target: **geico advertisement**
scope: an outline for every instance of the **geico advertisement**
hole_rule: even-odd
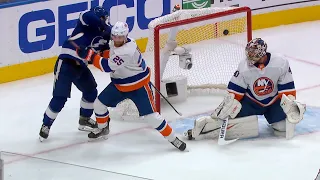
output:
[[[202,4],[206,1],[207,1],[211,2],[211,6],[213,7],[234,6],[238,6],[242,7],[243,6],[247,6],[254,10],[257,9],[257,11],[254,11],[253,14],[256,14],[260,12],[271,12],[277,10],[282,10],[301,7],[307,6],[318,5],[320,4],[320,1],[314,0],[184,0],[185,2],[186,3],[193,4],[193,6],[198,6]]]
[[[81,1],[75,2],[71,0],[55,0],[31,4],[4,9],[0,10],[0,22],[5,26],[1,27],[12,37],[2,33],[1,37],[3,46],[9,47],[10,51],[2,49],[0,50],[2,55],[0,67],[2,66],[35,60],[48,57],[56,56],[59,52],[61,46],[71,33],[75,26],[80,13],[94,6],[101,5],[110,13],[110,20],[112,24],[119,20],[127,22],[130,30],[130,36],[137,39],[148,36],[148,24],[153,19],[170,13],[175,4],[181,4],[181,0],[109,0],[101,1],[97,0],[89,1]],[[15,53],[13,57],[11,53]]]

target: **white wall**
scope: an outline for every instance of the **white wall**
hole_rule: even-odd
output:
[[[0,56],[0,67],[51,57],[55,56],[59,53],[61,44],[73,30],[75,20],[78,18],[80,12],[88,9],[91,7],[99,4],[110,10],[110,16],[112,25],[118,20],[123,21],[127,21],[132,30],[130,36],[137,39],[148,35],[148,31],[147,26],[151,19],[169,13],[175,4],[181,4],[181,0],[107,0],[103,1],[95,0],[90,1],[76,0],[54,0],[47,1],[8,8],[0,9],[0,18],[1,30],[0,37],[1,41]],[[248,6],[253,9],[268,6],[293,2],[298,0],[233,0],[220,3],[220,0],[213,6],[228,6],[238,4],[241,6]],[[310,5],[319,4],[319,2],[310,2],[261,10],[256,12],[268,12],[280,9],[285,9]]]

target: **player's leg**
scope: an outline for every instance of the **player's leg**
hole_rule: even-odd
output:
[[[285,137],[286,135],[286,115],[280,105],[280,99],[278,99],[278,100],[268,107],[264,115],[268,122],[270,124],[274,131],[274,134],[277,136]]]
[[[168,123],[156,110],[153,96],[152,91],[149,85],[145,85],[145,86],[139,89],[129,93],[126,93],[130,99],[134,102],[139,112],[139,115],[144,117],[148,124],[149,124],[163,135],[163,137],[167,139],[170,143],[180,150],[184,151],[186,147],[186,143],[182,141],[175,135],[174,131]]]
[[[79,78],[74,80],[74,82],[73,82],[78,89],[82,92],[82,97],[80,101],[80,110],[79,125],[78,129],[82,131],[90,131],[94,128],[97,128],[97,124],[91,117],[93,113],[93,104],[95,100],[97,97],[97,85],[95,80],[89,68],[86,68],[82,67],[83,69],[81,74]]]
[[[67,101],[67,98],[70,98],[71,87],[73,79],[76,78],[77,74],[75,73],[72,65],[62,60],[58,59],[55,65],[54,70],[54,79],[53,92],[53,96],[44,114],[43,123],[39,134],[41,138],[40,140],[47,139],[49,134],[50,129],[59,112],[61,111],[64,106],[66,101]]]
[[[96,117],[96,121],[98,126],[98,128],[94,129],[91,133],[87,134],[90,139],[93,139],[105,136],[109,134],[109,129],[110,119],[109,114],[108,107],[116,107],[116,105],[120,102],[124,100],[124,96],[123,93],[118,90],[113,83],[110,83],[98,96],[94,102],[94,112]]]
[[[249,138],[258,136],[258,122],[257,115],[262,115],[265,111],[263,107],[252,101],[246,96],[240,101],[242,107],[240,111],[234,119],[230,118],[226,134],[226,139],[245,138]],[[194,128],[189,130],[185,134],[189,140],[194,140],[208,139],[217,138],[220,130],[221,121],[217,119],[210,116],[204,116],[196,120],[194,124]]]

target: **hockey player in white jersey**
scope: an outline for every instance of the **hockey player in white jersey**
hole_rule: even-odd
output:
[[[89,48],[78,50],[84,54],[83,58],[89,61],[93,61],[93,65],[101,70],[101,71],[110,73],[111,82],[99,95],[94,104],[94,111],[96,116],[96,120],[98,124],[98,128],[94,131],[88,134],[89,138],[93,139],[105,136],[109,134],[109,127],[110,121],[108,107],[115,107],[120,102],[126,99],[131,99],[135,104],[139,112],[139,116],[144,116],[145,121],[158,131],[172,144],[181,151],[185,151],[186,145],[184,142],[177,138],[172,129],[165,119],[156,111],[154,102],[153,93],[150,87],[150,69],[146,64],[138,47],[135,41],[128,37],[129,28],[127,24],[123,22],[118,22],[112,27],[111,34],[111,40],[109,44],[110,48],[110,53],[104,53],[103,57],[95,53]]]
[[[226,139],[258,137],[258,120],[257,115],[264,115],[274,132],[276,136],[286,137],[288,139],[292,138],[294,134],[295,125],[302,120],[305,110],[305,105],[296,101],[296,94],[294,82],[288,60],[280,55],[274,54],[267,52],[267,44],[261,38],[257,38],[250,41],[245,48],[247,59],[240,62],[238,68],[235,72],[228,85],[228,93],[221,104],[215,110],[210,116],[201,117],[195,121],[194,128],[189,130],[185,133],[191,141],[192,139],[215,138],[218,136],[221,123],[220,119],[230,118],[226,133]]]

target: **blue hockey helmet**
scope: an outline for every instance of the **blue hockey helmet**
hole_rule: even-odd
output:
[[[103,21],[107,21],[109,16],[109,13],[101,6],[95,6],[97,7],[93,7],[92,10],[96,16],[99,16],[97,17],[102,18]]]

